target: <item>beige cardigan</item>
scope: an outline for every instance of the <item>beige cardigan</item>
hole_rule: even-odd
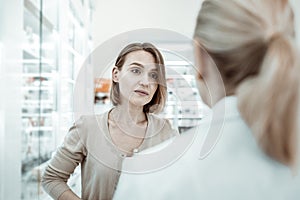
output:
[[[43,175],[42,184],[46,192],[51,195],[53,199],[58,199],[61,194],[70,188],[66,183],[70,176],[78,165],[81,164],[81,173],[82,199],[93,199],[102,200],[112,199],[115,190],[118,182],[122,166],[122,162],[125,157],[112,143],[109,133],[108,124],[108,116],[109,110],[103,114],[99,115],[84,116],[79,119],[70,129],[64,140],[63,145],[59,147],[55,155],[50,161]],[[148,122],[148,126],[146,132],[146,138],[138,150],[142,150],[160,143],[178,134],[176,130],[172,129],[169,121],[165,119],[162,119],[153,114],[147,114]]]

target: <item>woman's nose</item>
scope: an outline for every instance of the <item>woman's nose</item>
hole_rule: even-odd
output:
[[[149,85],[149,83],[150,83],[148,74],[145,73],[145,75],[144,73],[140,80],[140,84],[142,85],[146,85],[144,86]]]

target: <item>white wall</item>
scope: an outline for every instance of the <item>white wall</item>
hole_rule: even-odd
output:
[[[196,17],[197,13],[200,8],[202,0],[95,0],[95,5],[96,5],[94,17],[94,27],[93,34],[95,47],[96,46],[114,36],[123,32],[129,31],[142,28],[160,28],[172,30],[187,36],[188,37],[192,37]],[[300,9],[297,5],[298,0],[289,0],[294,9],[296,30],[298,45],[300,45]]]
[[[94,35],[93,33],[94,41],[96,46],[100,44],[104,41],[118,34],[128,31],[144,28],[157,28],[168,29],[179,33],[191,38],[192,37],[197,13],[200,8],[202,0],[95,0],[95,5],[96,5],[94,17]]]
[[[186,39],[192,39],[197,14],[201,6],[202,0],[95,0],[95,9],[93,17],[93,40],[95,49],[113,37],[122,33],[138,29],[149,28],[169,30],[180,34],[186,37]],[[156,37],[152,37],[150,32],[147,31],[147,35],[143,34],[144,36],[136,37],[137,41],[151,42],[159,47],[164,49],[175,50],[188,59],[193,61],[192,46],[188,40],[183,40],[179,41],[177,36],[172,35],[168,35],[164,38],[168,40],[163,44],[159,41],[154,41]],[[110,40],[110,48],[107,52],[112,51],[114,45],[118,45],[116,41],[112,42]],[[115,47],[116,54],[124,45],[121,41],[119,47]],[[104,77],[111,77],[109,69],[104,75]],[[126,39],[128,40],[126,44],[132,40]],[[97,50],[92,53],[95,54]]]

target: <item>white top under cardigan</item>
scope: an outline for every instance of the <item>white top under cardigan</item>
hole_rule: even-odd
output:
[[[251,131],[241,117],[237,108],[237,101],[236,97],[232,96],[223,99],[216,104],[212,110],[212,114],[197,127],[182,134],[174,142],[179,146],[188,138],[192,138],[196,134],[195,140],[188,140],[193,141],[191,145],[179,160],[170,166],[152,173],[142,174],[134,174],[122,173],[115,193],[114,200],[128,199],[133,200],[149,200],[147,199],[164,200],[168,199],[177,200],[187,199],[192,200],[263,200],[271,199],[274,200],[300,200],[300,176],[293,176],[289,168],[271,159],[259,148]],[[204,159],[200,159],[200,151],[203,144],[207,146],[208,150],[215,142],[218,137],[216,144],[213,149]],[[215,139],[209,141],[205,140],[207,135]],[[225,107],[225,118],[223,118],[224,114]]]
[[[55,155],[50,161],[41,181],[46,192],[50,194],[54,199],[58,199],[63,192],[70,189],[66,183],[76,167],[81,163],[82,200],[107,200],[112,199],[116,186],[118,182],[123,160],[125,157],[113,144],[109,133],[108,124],[108,111],[103,114],[99,115],[83,116],[72,126],[69,132],[66,136],[63,145],[59,147]],[[146,131],[146,138],[138,149],[142,150],[158,144],[178,134],[178,132],[172,128],[168,120],[160,118],[153,114],[147,114],[148,124]]]

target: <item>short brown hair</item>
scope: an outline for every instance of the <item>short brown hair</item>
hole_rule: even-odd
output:
[[[157,113],[163,110],[163,109],[165,105],[167,94],[166,82],[165,71],[165,67],[163,58],[160,52],[155,46],[150,43],[132,43],[123,48],[122,50],[119,54],[116,60],[115,65],[118,69],[119,70],[121,71],[126,59],[126,55],[127,55],[132,52],[142,50],[147,52],[150,53],[153,57],[157,67],[158,75],[158,87],[150,102],[148,104],[144,105],[143,111],[146,113]],[[120,98],[119,83],[112,81],[112,85],[110,93],[112,103],[115,106],[120,104]]]

